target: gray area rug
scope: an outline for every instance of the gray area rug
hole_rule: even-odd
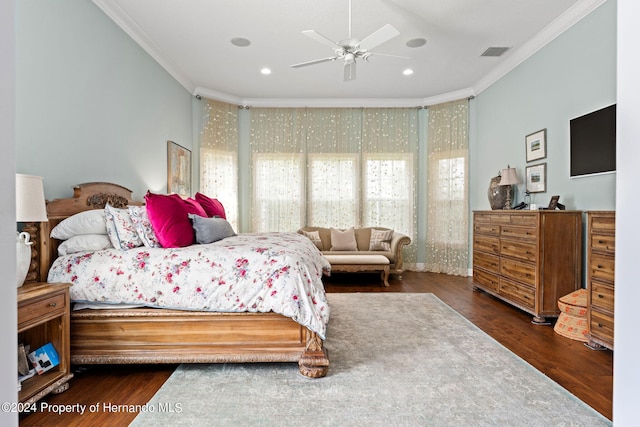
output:
[[[483,332],[432,294],[380,293],[329,294],[331,317],[326,343],[331,364],[327,378],[309,379],[299,374],[297,364],[243,364],[181,365],[161,388],[149,403],[147,412],[141,412],[131,425],[138,426],[423,426],[599,426],[612,425],[608,420]]]

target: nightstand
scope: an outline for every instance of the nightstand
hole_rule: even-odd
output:
[[[18,343],[29,344],[31,352],[48,343],[52,343],[59,357],[59,365],[41,375],[36,375],[22,382],[18,397],[20,402],[30,404],[35,402],[52,392],[60,392],[66,390],[68,380],[74,376],[70,371],[70,317],[69,284],[30,283],[18,288],[17,302],[18,306]]]

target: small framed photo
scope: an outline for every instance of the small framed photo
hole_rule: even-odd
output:
[[[526,191],[533,193],[538,193],[546,191],[546,163],[536,165],[528,166],[526,168]]]
[[[168,193],[175,193],[184,198],[191,196],[191,151],[179,145],[172,141],[167,141],[167,189]]]
[[[530,134],[525,137],[526,151],[526,161],[529,162],[536,160],[542,159],[546,158],[546,128]]]

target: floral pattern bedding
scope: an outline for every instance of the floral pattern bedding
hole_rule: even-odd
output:
[[[297,233],[269,233],[251,234],[247,233],[227,238],[210,244],[194,245],[183,248],[154,248],[142,247],[126,250],[112,249],[77,253],[57,258],[49,271],[48,281],[72,283],[70,290],[71,300],[77,302],[98,302],[120,304],[141,304],[149,307],[224,312],[274,312],[289,317],[325,338],[329,309],[321,277],[331,266],[309,239]]]

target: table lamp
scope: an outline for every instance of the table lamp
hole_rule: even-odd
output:
[[[42,177],[22,174],[16,174],[16,221],[24,223],[39,222],[43,222],[48,220],[46,210]],[[31,246],[34,242],[30,241],[30,233],[23,231],[17,234],[17,287],[21,287],[24,283],[29,270],[32,256]]]
[[[501,179],[499,185],[502,186],[507,186],[506,197],[504,209],[512,209],[512,203],[511,196],[513,192],[512,189],[512,185],[521,183],[517,175],[515,167],[511,169],[509,165],[506,169],[501,169]]]

